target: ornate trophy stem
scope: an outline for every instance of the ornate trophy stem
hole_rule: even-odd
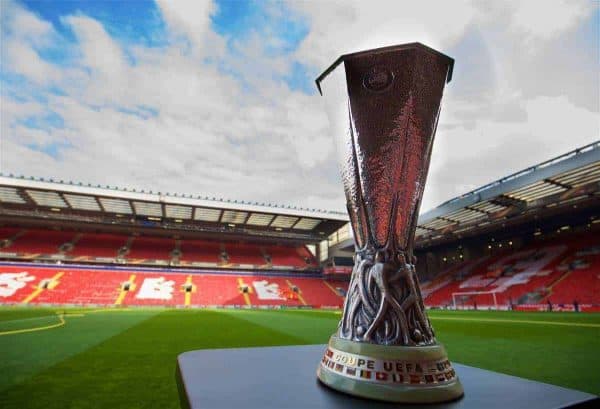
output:
[[[453,59],[417,43],[343,55],[316,80],[319,91],[323,88],[334,133],[342,148],[342,175],[350,219],[356,242],[355,263],[338,331],[332,337],[317,373],[320,381],[335,389],[367,398],[403,402],[437,402],[454,399],[462,395],[463,390],[442,346],[438,344],[426,314],[414,265],[413,239],[445,82],[451,79]]]
[[[385,345],[429,345],[435,343],[434,335],[428,319],[425,314],[417,278],[413,264],[406,263],[405,256],[401,251],[396,253],[373,252],[356,254],[356,261],[344,308],[344,313],[338,335],[341,338],[361,342],[369,342]]]

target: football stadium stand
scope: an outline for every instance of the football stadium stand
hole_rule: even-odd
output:
[[[448,201],[435,208],[420,215],[416,232],[415,251],[425,304],[433,308],[499,308],[532,309],[574,310],[576,303],[582,312],[600,308],[600,267],[597,254],[600,243],[600,142],[596,142],[505,177]],[[354,244],[352,236],[338,232],[330,237],[330,262],[324,266],[324,274],[345,270],[334,261],[339,256],[351,256]]]
[[[111,260],[117,258],[120,249],[124,248],[127,242],[127,236],[122,235],[97,233],[95,234],[81,234],[68,253],[76,261],[81,261],[87,259],[104,259]],[[8,250],[9,246],[5,249]]]
[[[431,280],[422,285],[425,304],[431,307],[473,308],[514,308],[547,309],[549,304],[564,305],[580,304],[584,310],[600,310],[600,237],[596,232],[552,239],[527,246],[517,251],[508,249],[491,256],[487,256],[450,267]]]
[[[47,266],[20,263],[16,264],[7,263],[0,266],[0,302],[6,304],[68,305],[179,306],[231,306],[250,307],[273,306],[307,306],[319,308],[340,308],[348,283],[343,281],[326,281],[319,277],[249,273],[243,274],[199,272],[175,272],[162,270],[126,269],[116,271],[110,268],[88,268],[84,266]]]
[[[215,264],[220,261],[221,247],[218,242],[195,240],[183,240],[180,247],[181,253],[181,257],[185,259],[188,262],[194,265],[203,265],[200,263],[206,263]]]
[[[131,262],[135,264],[137,262],[142,262],[142,260],[154,260],[160,263],[167,263],[171,258],[171,254],[175,247],[175,240],[168,238],[133,237],[131,237],[125,247],[123,256]]]
[[[21,230],[11,237],[1,237],[0,240],[6,238],[10,240],[6,247],[12,252],[24,254],[26,258],[33,258],[39,256],[43,256],[60,254],[68,250],[63,246],[71,241],[75,237],[75,233],[69,232],[46,230]]]
[[[0,175],[0,303],[44,305],[154,305],[178,307],[222,306],[237,307],[341,307],[353,265],[354,242],[346,213],[197,197],[59,182],[50,180]],[[503,178],[448,201],[419,216],[415,245],[417,268],[426,305],[431,308],[492,308],[522,310],[600,311],[600,142],[596,142]]]
[[[54,260],[84,262],[119,262],[123,264],[166,265],[217,267],[261,269],[292,270],[318,269],[318,264],[313,254],[303,245],[261,245],[249,243],[202,240],[177,240],[167,237],[141,237],[112,234],[78,233],[74,231],[55,231],[39,229],[32,230],[13,228],[1,228],[0,233],[0,256],[7,258],[29,260]]]

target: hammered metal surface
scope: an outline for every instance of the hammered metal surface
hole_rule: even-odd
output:
[[[338,335],[344,339],[390,345],[426,345],[436,343],[433,331],[425,314],[414,266],[413,243],[419,209],[429,165],[431,149],[438,120],[443,89],[452,65],[452,59],[421,45],[410,45],[370,51],[344,56],[343,61],[335,70],[345,70],[345,92],[332,92],[330,103],[347,107],[345,120],[339,117],[333,119],[335,138],[343,138],[338,145],[343,145],[342,176],[350,219],[357,245],[354,267]],[[324,97],[329,97],[325,87]]]

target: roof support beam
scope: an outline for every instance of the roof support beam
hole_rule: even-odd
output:
[[[525,209],[527,206],[527,202],[526,202],[522,200],[507,196],[503,194],[489,201],[495,204],[507,207],[513,207],[521,209]]]
[[[134,205],[132,200],[127,200],[128,203],[131,209],[133,217],[137,217],[136,209]]]
[[[456,220],[445,217],[439,216],[438,219],[446,221],[457,224],[460,224],[460,222]]]
[[[544,178],[544,182],[550,184],[567,189],[567,190],[572,189],[572,186],[571,186],[567,184],[561,183],[550,178],[546,178],[545,180]]]
[[[479,209],[474,208],[470,206],[466,206],[465,209],[466,209],[483,214],[488,215],[491,213],[486,211],[485,210]]]
[[[61,192],[57,192],[59,197],[61,198],[66,205],[68,209],[73,210],[73,208],[68,200],[65,198],[63,193]]]
[[[24,189],[20,188],[19,187],[16,191],[19,196],[25,201],[27,205],[33,206],[37,206],[37,204],[35,202]]]
[[[242,224],[245,225],[246,225],[252,213],[253,212],[247,212],[247,214]]]

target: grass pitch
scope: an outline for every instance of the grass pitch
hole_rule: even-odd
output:
[[[312,311],[121,309],[55,309],[2,307],[0,311],[0,408],[178,408],[178,397],[174,376],[176,355],[194,349],[310,344],[326,342],[335,329],[340,316],[338,312]],[[600,314],[429,311],[429,315],[436,330],[438,340],[446,345],[451,360],[465,364],[598,394],[600,387]]]

